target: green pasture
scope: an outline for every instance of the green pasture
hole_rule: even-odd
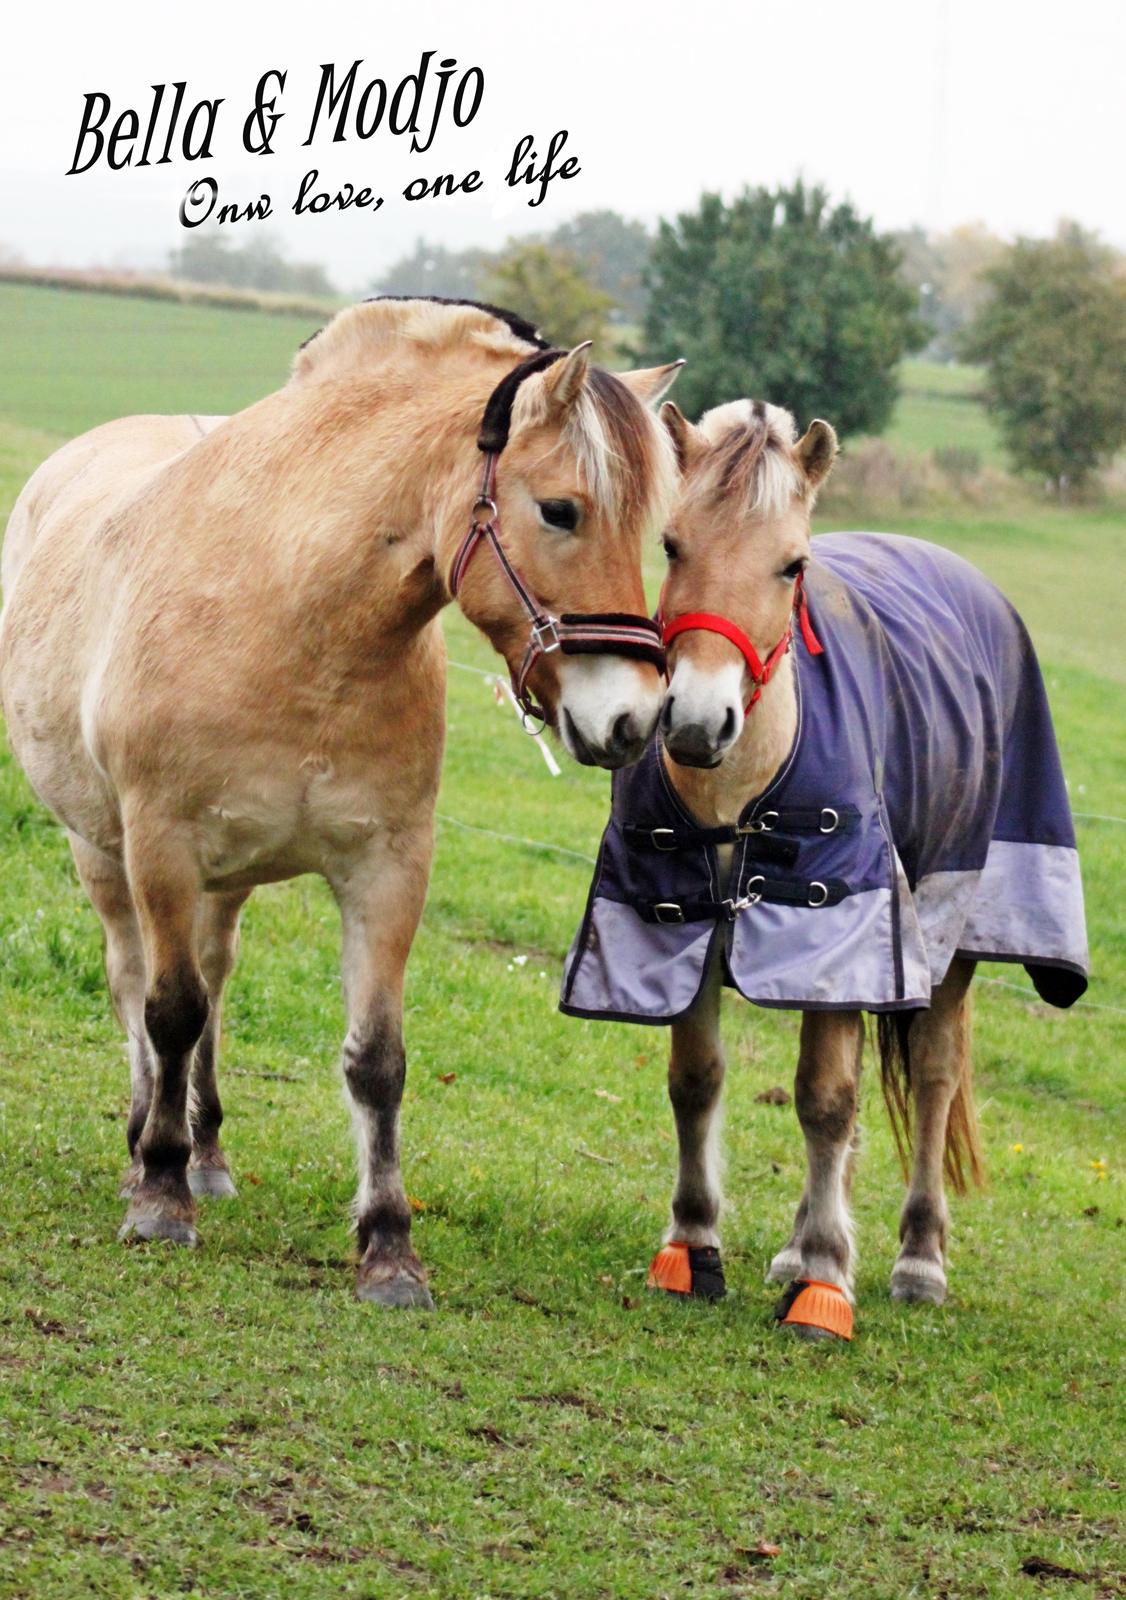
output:
[[[860,1252],[856,1342],[835,1351],[792,1344],[773,1331],[763,1269],[785,1234],[802,1184],[803,1150],[793,1110],[756,1098],[792,1078],[797,1019],[728,1002],[727,1259],[731,1296],[718,1307],[684,1306],[646,1296],[643,1275],[664,1223],[674,1160],[661,1031],[575,1022],[554,1009],[560,965],[581,910],[606,804],[607,778],[569,766],[555,779],[482,676],[496,665],[483,641],[450,612],[449,738],[432,893],[408,974],[404,1169],[438,1310],[397,1316],[354,1302],[348,1222],[354,1155],[335,1062],[342,1031],[335,910],[313,878],[257,892],[247,909],[242,960],[230,990],[224,1062],[225,1139],[241,1195],[203,1210],[198,1252],[116,1245],[127,1092],[124,1052],[103,989],[97,921],[78,890],[63,838],[5,754],[0,773],[0,1598],[440,1599],[661,1600],[665,1597],[1091,1597],[1124,1594],[1122,1053],[1126,990],[1122,824],[1080,819],[1094,970],[1089,996],[1067,1015],[1041,1006],[1020,967],[983,968],[977,991],[976,1067],[990,1187],[953,1204],[950,1302],[941,1309],[894,1306],[886,1297],[901,1184],[872,1071],[864,1086],[864,1154],[855,1194]],[[278,381],[302,330],[297,320],[99,299],[100,326],[70,296],[22,289],[23,319],[0,290],[0,513],[41,458],[78,426],[140,408],[210,410],[254,397]],[[956,546],[996,577],[1026,613],[1042,653],[1075,808],[1102,817],[1126,817],[1122,724],[1126,659],[1113,598],[1126,573],[1120,522],[1109,511],[1045,511],[1014,517],[898,525]],[[1023,1569],[1038,1561],[1068,1574],[1038,1578]]]

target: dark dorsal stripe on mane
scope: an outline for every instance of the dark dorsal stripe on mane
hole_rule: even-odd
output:
[[[729,496],[738,478],[744,485],[750,483],[759,460],[769,441],[769,433],[763,411],[754,409],[752,423],[734,429],[721,444],[717,469],[718,477],[715,498],[722,499]],[[755,402],[755,407],[761,407],[761,402]]]
[[[406,303],[417,302],[453,307],[462,307],[479,310],[504,324],[516,339],[532,345],[539,351],[550,349],[549,343],[530,322],[508,309],[467,298],[457,298],[420,294],[404,295],[382,295],[366,297],[360,304],[384,302]],[[298,348],[303,350],[323,333],[323,327],[310,335]]]
[[[528,377],[549,367],[568,353],[564,350],[546,348],[522,361],[503,378],[494,389],[486,405],[477,442],[479,450],[486,453],[501,453],[507,444],[510,435],[512,409],[520,386]]]

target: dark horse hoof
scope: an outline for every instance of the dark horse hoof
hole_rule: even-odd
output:
[[[196,1198],[236,1198],[238,1192],[228,1169],[224,1166],[211,1166],[189,1167],[188,1182],[191,1193]]]
[[[421,1267],[414,1270],[402,1267],[390,1270],[385,1267],[366,1268],[361,1264],[356,1283],[356,1295],[360,1300],[387,1307],[434,1310],[434,1304]]]
[[[723,1298],[727,1292],[719,1249],[712,1247],[697,1247],[679,1243],[669,1243],[660,1250],[651,1264],[646,1286],[677,1297],[715,1301]]]

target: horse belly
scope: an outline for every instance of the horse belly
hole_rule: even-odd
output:
[[[262,775],[254,782],[225,787],[197,820],[200,869],[207,889],[243,887],[312,872],[331,874],[333,866],[370,849],[381,837],[388,837],[405,819],[390,813],[373,775],[341,780],[326,757],[307,757],[290,778]]]

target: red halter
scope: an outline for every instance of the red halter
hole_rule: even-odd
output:
[[[678,635],[691,631],[705,631],[719,634],[735,646],[743,656],[754,690],[744,709],[747,714],[759,699],[763,688],[769,681],[776,667],[789,650],[792,640],[792,625],[788,625],[785,632],[763,662],[750,639],[738,626],[723,616],[707,612],[687,612],[662,625],[661,642],[667,648]],[[799,574],[795,583],[793,609],[797,614],[803,640],[811,656],[823,653],[823,647],[814,633],[808,612],[808,603],[804,588],[803,575]]]

